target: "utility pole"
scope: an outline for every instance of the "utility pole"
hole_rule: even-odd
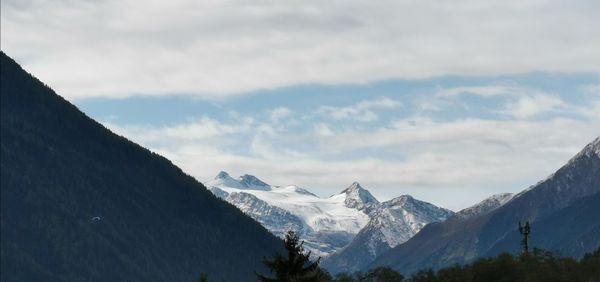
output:
[[[523,225],[520,221],[519,224],[519,231],[522,236],[523,234],[523,239],[521,240],[521,244],[523,247],[523,249],[524,253],[528,253],[529,245],[529,235],[531,232],[530,224],[529,221],[526,221]]]

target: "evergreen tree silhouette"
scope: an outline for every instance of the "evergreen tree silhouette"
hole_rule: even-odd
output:
[[[280,254],[276,254],[274,258],[269,260],[265,258],[263,262],[275,276],[273,279],[257,273],[259,280],[265,282],[298,282],[321,281],[327,281],[331,279],[327,272],[324,271],[319,268],[320,256],[316,261],[312,262],[310,259],[311,252],[305,253],[304,249],[298,235],[293,231],[288,231],[285,237],[284,242],[287,253],[287,257],[285,257]]]

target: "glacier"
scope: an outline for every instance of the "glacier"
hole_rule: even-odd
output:
[[[361,231],[367,227],[371,231],[377,228],[379,236],[370,244],[382,244],[389,248],[405,241],[430,222],[443,220],[452,215],[451,211],[440,208],[428,203],[418,201],[407,195],[381,203],[366,189],[356,181],[339,193],[326,198],[319,197],[307,190],[294,185],[284,186],[272,186],[251,175],[243,175],[235,179],[223,170],[213,179],[205,183],[206,187],[216,196],[234,205],[261,224],[275,235],[283,237],[288,230],[296,230],[304,241],[304,247],[311,252],[312,257],[327,257],[349,245]]]

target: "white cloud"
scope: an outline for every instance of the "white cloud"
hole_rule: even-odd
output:
[[[438,97],[447,97],[456,96],[462,94],[467,94],[481,96],[485,97],[500,96],[518,95],[523,91],[517,87],[506,86],[496,85],[490,86],[470,86],[449,88],[443,89],[437,92],[435,96]]]
[[[264,123],[260,123],[256,128],[256,133],[273,137],[277,135],[277,129],[276,129],[272,126],[270,124]]]
[[[457,99],[459,95],[474,95],[484,97],[496,97],[501,96],[506,98],[506,102],[503,109],[497,112],[508,115],[517,119],[528,119],[543,114],[552,113],[569,112],[573,114],[588,115],[589,108],[567,104],[561,97],[535,89],[527,88],[514,84],[512,85],[470,86],[466,87],[456,87],[439,90],[431,101],[429,101],[422,107],[424,110],[441,108],[440,104],[445,103],[444,99]],[[594,89],[594,85],[586,85],[582,87],[584,92],[593,93]],[[599,99],[590,99],[592,103]]]
[[[322,137],[323,150],[342,152],[364,149],[377,150],[386,155],[402,154],[406,160],[387,164],[393,166],[394,173],[382,175],[372,171],[363,174],[374,173],[386,179],[378,181],[381,186],[392,186],[385,181],[394,182],[396,186],[453,187],[460,185],[467,187],[481,187],[502,184],[509,188],[511,183],[528,180],[534,183],[557,169],[577,151],[599,134],[600,122],[596,121],[587,122],[559,118],[545,121],[494,121],[474,119],[438,123],[425,119],[397,121],[394,128],[384,128],[369,132],[348,132],[328,137]]]
[[[188,93],[207,98],[218,98],[253,90],[311,83],[362,83],[389,78],[418,78],[449,74],[468,75],[494,75],[535,71],[578,72],[599,72],[597,61],[600,55],[600,19],[597,15],[600,2],[591,0],[561,1],[540,0],[532,1],[492,1],[470,0],[448,1],[429,0],[417,1],[263,1],[253,2],[230,0],[201,1],[183,0],[161,1],[42,1],[3,0],[1,4],[1,38],[3,50],[60,93],[70,99],[98,96],[122,97],[136,94],[155,95]]]
[[[324,136],[330,136],[334,135],[334,132],[324,123],[318,123],[314,125],[314,129],[317,135]]]
[[[583,91],[587,93],[592,95],[596,95],[600,97],[600,83],[596,84],[592,84],[582,85],[581,88]]]
[[[384,97],[378,98],[379,99],[361,101],[353,105],[344,107],[321,106],[317,112],[326,114],[337,120],[352,119],[363,122],[371,122],[378,119],[378,115],[371,110],[380,109],[394,109],[401,106],[401,102]]]
[[[519,119],[523,119],[532,117],[543,113],[554,112],[564,110],[568,108],[568,105],[560,98],[547,95],[535,95],[531,96],[519,97],[516,101],[512,102],[508,105],[504,111],[505,113],[513,116]]]
[[[235,174],[251,173],[264,178],[274,185],[298,184],[324,196],[337,192],[353,181],[359,181],[364,184],[383,200],[406,193],[452,208],[460,208],[477,201],[484,196],[501,192],[516,192],[542,179],[557,169],[588,142],[600,134],[600,98],[593,85],[580,86],[581,100],[560,96],[516,85],[487,85],[451,88],[414,97],[406,96],[405,106],[399,101],[384,97],[359,101],[349,105],[337,107],[325,106],[309,112],[298,108],[277,107],[245,113],[237,112],[226,114],[222,120],[207,117],[162,127],[142,126],[118,126],[119,119],[104,123],[110,128],[164,155],[199,180],[208,180],[221,169]],[[450,112],[463,102],[461,92],[486,97],[502,97],[486,110],[502,114],[493,119],[486,119],[476,113],[449,117],[442,107],[448,107]],[[356,120],[383,110],[394,111],[374,122],[357,126],[344,126],[346,120]],[[421,100],[440,104],[439,113],[410,109],[408,105],[419,105]]]
[[[280,120],[291,116],[292,115],[292,111],[288,108],[284,107],[278,107],[272,110],[271,110],[269,114],[272,121],[276,122],[280,121]]]
[[[233,123],[227,124],[207,117],[203,117],[198,120],[188,122],[169,126],[162,126],[158,127],[147,125],[133,125],[123,126],[118,124],[113,121],[104,121],[103,124],[114,132],[123,136],[130,137],[137,142],[148,145],[148,147],[155,148],[178,146],[188,143],[204,143],[209,144],[218,139],[222,145],[229,144],[236,140],[228,137],[245,133],[247,133],[256,126],[254,120],[247,118],[242,118]],[[269,130],[259,126],[258,132],[264,132]]]
[[[205,119],[188,124],[156,129],[148,127],[121,127],[107,123],[108,127],[166,156],[188,173],[200,180],[210,180],[220,169],[236,174],[251,173],[264,178],[274,185],[297,184],[311,189],[324,196],[337,192],[353,181],[361,181],[383,200],[404,193],[426,197],[428,201],[454,208],[459,208],[477,201],[486,194],[523,189],[555,171],[588,142],[598,135],[599,120],[580,120],[561,118],[528,121],[508,120],[496,121],[477,119],[437,122],[426,116],[396,120],[387,128],[372,128],[365,131],[334,131],[324,122],[317,123],[306,132],[293,132],[283,135],[267,124],[258,121],[237,126]],[[234,144],[247,153],[228,150],[232,139],[248,141]],[[369,156],[350,157],[354,151],[370,150]],[[235,138],[235,134],[250,134],[243,138]],[[293,149],[294,145],[300,145],[301,150]]]
[[[365,100],[357,103],[357,104],[353,107],[359,110],[374,109],[393,109],[398,107],[402,105],[402,103],[398,101],[390,99],[391,98],[385,97],[381,97],[381,98],[373,100]]]

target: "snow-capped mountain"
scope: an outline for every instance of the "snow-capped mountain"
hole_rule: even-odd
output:
[[[235,179],[225,172],[221,172],[213,179],[205,185],[217,196],[231,203],[259,222],[274,234],[281,237],[290,229],[298,231],[305,242],[305,247],[315,255],[325,257],[345,247],[355,238],[356,234],[367,233],[373,250],[388,249],[408,239],[429,222],[444,220],[453,212],[416,200],[409,196],[402,196],[381,204],[371,193],[356,182],[340,192],[327,198],[321,198],[305,189],[295,186],[271,186],[252,175],[245,175]],[[369,253],[379,254],[378,250]]]
[[[253,176],[245,175],[235,179],[225,172],[220,172],[214,179],[206,183],[207,187],[217,196],[231,203],[259,222],[277,236],[282,236],[290,229],[296,230],[305,241],[305,247],[317,256],[327,256],[349,243],[352,239],[369,220],[368,214],[356,208],[348,206],[347,202],[362,206],[377,200],[372,195],[357,184],[356,187],[350,187],[343,192],[327,198],[321,198],[302,188],[295,186],[272,186],[265,183]]]
[[[508,202],[513,198],[514,194],[510,193],[503,193],[499,194],[493,195],[474,205],[470,207],[464,209],[456,213],[453,218],[464,219],[483,214],[489,212],[498,208],[502,206]]]
[[[237,180],[232,178],[227,172],[221,171],[213,180],[209,182],[207,187],[224,187],[242,189],[249,189],[256,190],[271,191],[271,186],[265,183],[259,179],[254,176],[245,174],[247,175],[240,176]]]
[[[352,185],[342,191],[339,195],[345,195],[344,203],[346,207],[363,210],[367,213],[379,204],[379,201],[368,191],[361,186],[358,182],[354,182]]]
[[[243,212],[250,215],[273,233],[279,235],[283,235],[289,230],[296,230],[299,232],[303,232],[306,227],[302,219],[286,210],[269,204],[266,202],[249,193],[238,192],[228,193],[216,187],[212,187],[211,190],[214,194],[221,198],[225,199],[229,202],[232,203]]]
[[[429,203],[417,200],[407,194],[382,203],[374,208],[370,213],[371,219],[367,225],[359,232],[350,244],[334,254],[326,258],[322,264],[325,268],[334,273],[341,271],[356,271],[372,262],[377,256],[390,249],[408,240],[424,227],[427,223],[442,221],[453,215],[452,211],[438,207]]]

